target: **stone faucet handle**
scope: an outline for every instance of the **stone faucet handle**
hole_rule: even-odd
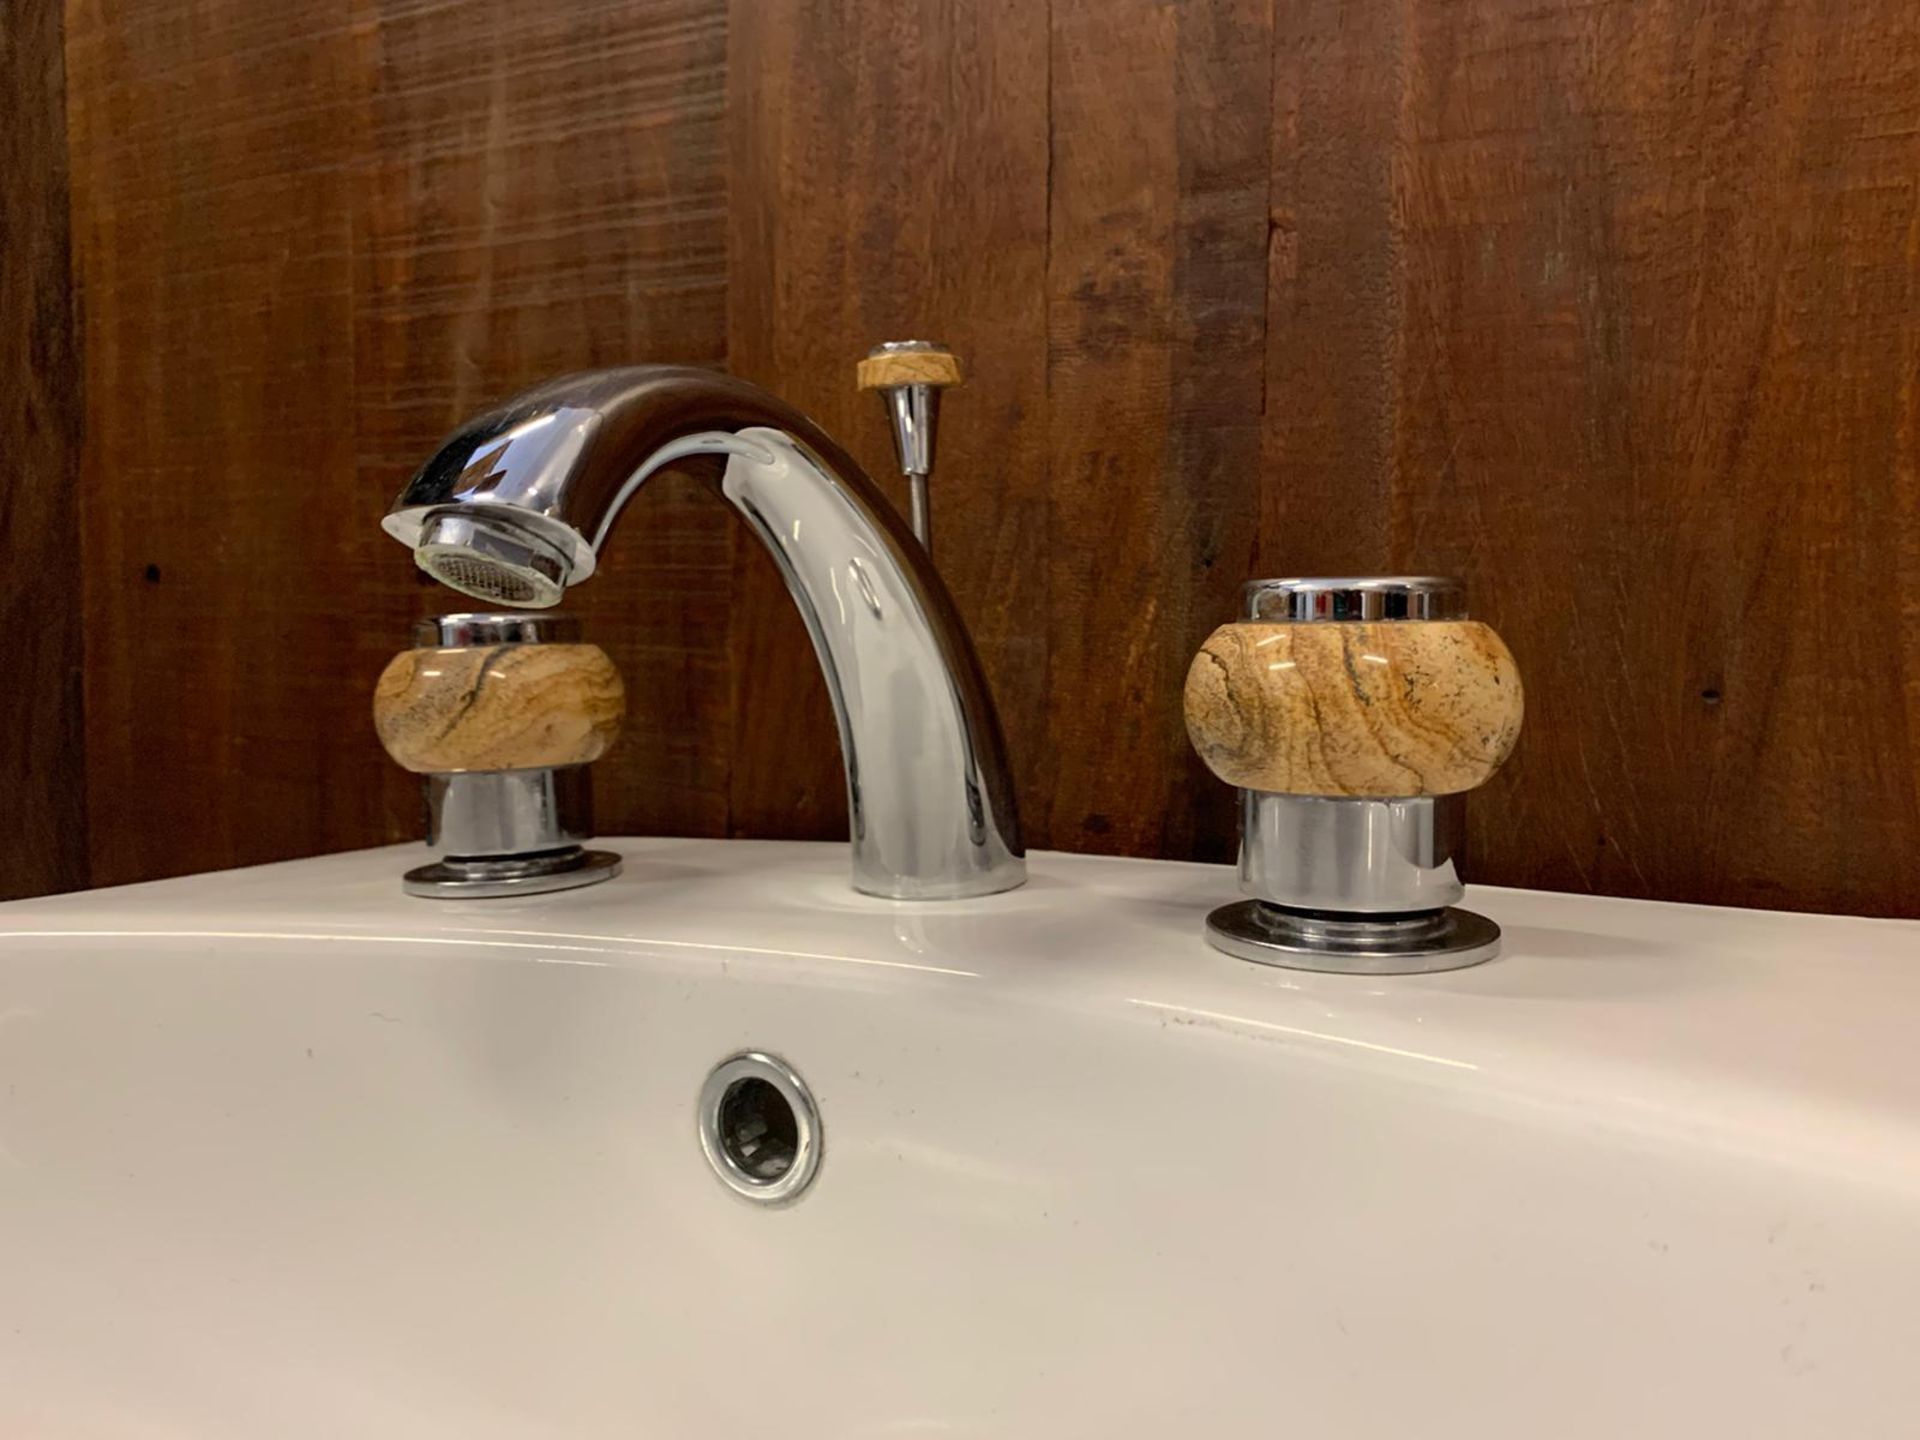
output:
[[[1480,787],[1500,768],[1516,744],[1523,717],[1523,688],[1513,657],[1500,637],[1484,623],[1470,620],[1355,620],[1338,623],[1252,620],[1222,625],[1206,640],[1190,668],[1184,691],[1185,720],[1192,745],[1215,775],[1230,785],[1270,793],[1332,797],[1414,797],[1456,794]]]
[[[625,713],[625,690],[618,671],[600,646],[578,642],[577,622],[548,612],[452,615],[424,621],[415,628],[415,647],[395,655],[376,683],[371,707],[376,731],[386,752],[402,767],[427,778],[430,845],[444,853],[440,861],[408,872],[403,883],[408,893],[433,898],[523,895],[590,884],[618,873],[618,857],[581,847],[593,832],[586,766],[606,753],[617,738]]]
[[[418,647],[398,653],[376,683],[372,707],[376,730],[387,753],[405,769],[422,774],[517,771],[583,765],[599,759],[616,741],[625,715],[625,690],[618,671],[601,647],[586,642]]]
[[[1276,579],[1247,586],[1243,619],[1214,631],[1191,664],[1184,690],[1184,718],[1193,746],[1216,777],[1240,789],[1239,889],[1248,899],[1213,911],[1205,928],[1210,944],[1239,958],[1300,969],[1376,975],[1432,972],[1478,963],[1498,954],[1499,928],[1485,917],[1456,907],[1466,892],[1457,864],[1462,851],[1464,793],[1486,782],[1509,756],[1519,735],[1525,702],[1514,658],[1494,630],[1466,616],[1464,589],[1457,581],[1424,576]]]

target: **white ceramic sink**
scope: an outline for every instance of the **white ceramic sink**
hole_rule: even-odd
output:
[[[1505,957],[1456,974],[1371,980],[1257,968],[1208,949],[1200,919],[1234,892],[1223,868],[1040,854],[1027,889],[977,902],[897,905],[849,892],[844,846],[616,839],[628,872],[600,888],[522,901],[428,902],[398,893],[405,848],[0,907],[0,1435],[11,1437],[921,1437],[1510,1437],[1913,1436],[1920,1413],[1920,926],[1481,890],[1469,902],[1506,927]],[[758,1207],[722,1187],[696,1140],[695,1099],[715,1063],[748,1047],[784,1056],[817,1093],[826,1137],[817,1183],[789,1209]]]

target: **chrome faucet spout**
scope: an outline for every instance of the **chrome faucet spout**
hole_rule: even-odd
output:
[[[945,899],[989,894],[1015,887],[1026,878],[1013,787],[992,698],[964,623],[926,552],[873,481],[819,427],[777,397],[746,382],[698,369],[660,366],[588,372],[550,381],[473,420],[449,438],[406,487],[382,525],[414,550],[420,567],[458,591],[498,604],[548,607],[598,568],[616,520],[649,477],[670,465],[691,465],[743,518],[769,549],[805,622],[823,670],[837,718],[847,776],[855,889],[894,899]]]

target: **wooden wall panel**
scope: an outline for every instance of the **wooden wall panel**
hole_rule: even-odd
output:
[[[355,643],[390,611],[369,514],[352,500],[352,167],[360,132],[355,43],[344,8],[333,0],[195,0],[188,25],[178,0],[72,0],[67,33],[75,259],[84,332],[87,440],[83,472],[86,584],[88,766],[95,882],[112,883],[364,844],[385,834],[386,770],[362,742],[356,695],[378,672],[374,646]]]
[[[964,357],[967,382],[944,399],[934,482],[935,553],[980,649],[1010,743],[1029,839],[1045,816],[1047,546],[1046,397],[1047,58],[1045,8],[1012,0],[963,5],[934,0],[871,6],[860,0],[735,0],[729,42],[731,201],[729,368],[788,397],[833,432],[904,505],[889,433],[877,400],[854,391],[853,366],[879,340],[941,339]],[[821,674],[794,608],[757,542],[740,545],[740,596],[735,615],[736,714],[733,807],[736,834],[845,835],[845,778]]]
[[[1232,803],[1187,754],[1177,700],[1186,660],[1250,575],[1411,568],[1460,572],[1529,675],[1530,725],[1512,768],[1473,807],[1477,878],[1682,899],[1920,914],[1920,63],[1920,11],[1906,0],[1546,0],[1349,1],[665,0],[530,8],[492,0],[297,0],[265,10],[225,0],[69,0],[66,43],[75,279],[84,322],[87,743],[95,878],[130,879],[415,834],[413,791],[370,742],[363,692],[411,615],[459,603],[422,585],[375,524],[391,493],[448,426],[527,381],[577,366],[663,358],[726,365],[809,408],[891,485],[891,448],[875,402],[852,391],[851,363],[874,340],[928,333],[956,345],[973,373],[943,417],[936,548],[999,692],[1032,845],[1225,859]],[[603,829],[834,836],[845,824],[838,746],[811,651],[767,560],[716,503],[666,479],[631,512],[606,572],[574,597],[633,681],[637,723],[599,773]],[[35,225],[34,280],[8,269],[0,344],[48,347],[44,377],[73,362],[57,321],[58,234]],[[58,486],[9,488],[4,546],[44,557],[65,543]],[[59,474],[75,422],[45,383],[7,432],[39,424],[34,476]],[[58,142],[45,119],[5,140],[57,187]],[[51,44],[39,11],[7,31],[7,65],[49,88],[18,43]],[[41,767],[60,764],[58,721],[32,727]],[[35,660],[57,682],[71,639]]]
[[[721,163],[725,29],[724,0],[665,0],[528,6],[505,0],[355,0],[369,48],[372,127],[357,201],[355,521],[370,532],[401,485],[457,423],[528,385],[571,370],[654,361],[723,366],[725,358],[726,179]],[[605,568],[566,600],[627,676],[631,710],[620,748],[597,768],[596,802],[604,825],[645,832],[723,834],[727,826],[734,672],[727,658],[734,525],[725,507],[679,476],[655,480],[624,518]],[[423,583],[415,605],[422,614],[464,608],[452,592]],[[406,552],[387,541],[374,558],[387,577],[415,574]],[[390,628],[381,636],[389,653],[405,639]]]
[[[1231,858],[1233,801],[1189,751],[1178,701],[1189,661],[1209,631],[1229,617],[1248,571],[1258,513],[1272,52],[1271,15],[1262,0],[1183,6],[1098,0],[1057,0],[1053,7],[1053,175],[1048,276],[1050,565],[1049,816],[1042,842],[1068,849]]]
[[[88,341],[87,551],[95,881],[108,883],[400,839],[420,832],[418,785],[385,760],[367,722],[367,688],[416,616],[465,604],[418,578],[407,555],[377,529],[388,501],[446,430],[475,410],[555,371],[643,359],[724,360],[724,181],[719,164],[724,12],[709,2],[534,10],[485,2],[424,6],[400,0],[304,0],[293,12],[197,0],[194,27],[180,26],[177,0],[103,9],[75,0],[70,45],[79,285]],[[645,759],[604,773],[600,799],[614,822],[633,828],[724,831],[730,667],[723,663],[731,558],[724,514],[668,479],[623,533],[621,562],[579,593],[576,604],[636,682],[628,746]]]
[[[1256,572],[1260,575],[1378,573],[1394,568],[1391,528],[1405,315],[1398,278],[1401,238],[1396,191],[1404,145],[1405,31],[1412,7],[1389,0],[1304,0],[1276,7],[1263,441]]]
[[[80,523],[74,490],[81,454],[81,378],[70,291],[62,13],[57,0],[23,0],[0,11],[0,92],[9,98],[0,133],[0,638],[7,673],[0,697],[0,899],[83,887],[87,882],[82,666]]]
[[[1276,195],[1295,189],[1299,252],[1273,296],[1265,569],[1419,568],[1465,573],[1476,611],[1504,631],[1529,682],[1529,728],[1514,763],[1472,810],[1475,875],[1546,888],[1883,913],[1920,913],[1920,702],[1914,352],[1920,315],[1920,12],[1904,4],[1827,7],[1791,0],[1530,7],[1478,1],[1369,17],[1375,47],[1355,46],[1352,9],[1302,12],[1291,74],[1296,129],[1277,150]],[[1350,149],[1364,134],[1364,184],[1334,177],[1312,157]],[[1363,53],[1357,83],[1328,90],[1323,56]],[[1344,436],[1348,485],[1327,469]],[[1347,383],[1377,376],[1379,396]]]

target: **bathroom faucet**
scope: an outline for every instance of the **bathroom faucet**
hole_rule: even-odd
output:
[[[413,550],[419,567],[447,586],[492,604],[547,608],[597,570],[616,519],[649,478],[669,465],[693,470],[737,510],[773,556],[812,638],[834,706],[847,774],[854,889],[894,899],[945,899],[993,894],[1023,884],[1025,868],[1012,783],[992,698],[964,623],[925,549],[862,469],[816,425],[777,397],[744,381],[691,367],[645,366],[576,374],[542,384],[461,427],[411,480],[382,525]]]

